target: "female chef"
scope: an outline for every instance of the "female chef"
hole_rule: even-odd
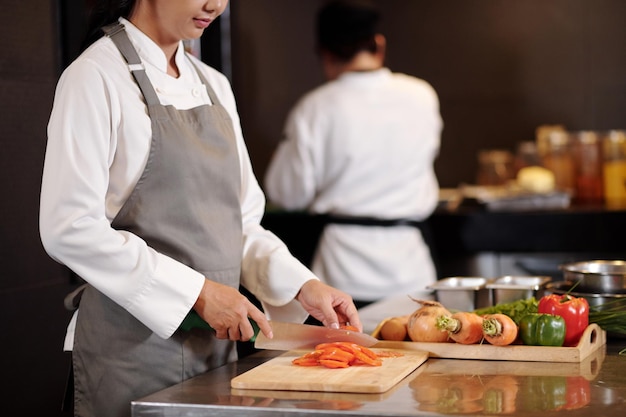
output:
[[[362,329],[351,297],[320,282],[311,272],[290,255],[283,242],[259,225],[266,202],[253,173],[241,131],[233,94],[225,77],[185,52],[181,40],[197,38],[226,8],[228,0],[124,0],[100,2],[105,35],[96,41],[63,72],[58,84],[48,128],[48,139],[41,193],[40,230],[46,252],[84,279],[87,284],[66,336],[66,349],[73,351],[75,416],[129,416],[131,401],[236,359],[235,341],[252,338],[251,318],[269,338],[273,335],[265,314],[276,320],[303,321],[309,313],[331,328],[347,322]],[[238,291],[241,283],[263,303],[265,315]],[[194,314],[213,328],[185,326]]]

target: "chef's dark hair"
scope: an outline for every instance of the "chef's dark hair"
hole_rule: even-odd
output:
[[[376,52],[375,34],[379,33],[378,26],[381,16],[379,11],[373,2],[365,0],[334,0],[328,2],[318,11],[316,23],[317,45],[318,52],[324,51],[329,52],[339,59],[345,61],[349,60],[360,51]]]
[[[114,22],[120,17],[127,18],[138,0],[92,0],[90,9],[86,35],[82,45],[82,51],[98,39],[103,36],[102,27]]]

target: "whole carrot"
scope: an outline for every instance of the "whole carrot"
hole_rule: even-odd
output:
[[[512,318],[504,314],[497,313],[499,314],[490,314],[483,316],[483,333],[484,339],[488,341],[491,345],[504,346],[509,345],[515,341],[517,337],[518,331],[517,325]]]
[[[438,317],[436,325],[439,330],[448,332],[448,337],[454,341],[461,344],[474,344],[480,342],[483,338],[483,318],[476,314],[469,312],[457,312],[449,316],[441,315],[443,316]]]

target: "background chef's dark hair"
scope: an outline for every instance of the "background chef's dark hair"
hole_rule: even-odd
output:
[[[334,0],[327,3],[318,11],[316,23],[317,47],[318,52],[324,51],[329,52],[342,61],[348,61],[360,51],[376,52],[375,34],[379,33],[378,27],[381,17],[381,13],[373,2],[365,0]]]
[[[102,27],[118,20],[119,17],[127,18],[130,14],[137,0],[93,0],[89,2],[89,15],[87,23],[86,35],[81,46],[81,52],[98,39],[103,36]]]

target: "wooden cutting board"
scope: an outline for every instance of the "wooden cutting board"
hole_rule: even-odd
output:
[[[289,351],[258,366],[236,377],[231,380],[231,387],[238,389],[284,390],[295,391],[339,392],[362,393],[381,393],[387,391],[415,370],[428,359],[428,352],[409,349],[371,349],[374,351],[395,351],[403,356],[383,358],[382,366],[373,366],[361,365],[338,369],[331,369],[320,366],[312,367],[297,366],[292,364],[292,360],[307,352],[305,351]]]

